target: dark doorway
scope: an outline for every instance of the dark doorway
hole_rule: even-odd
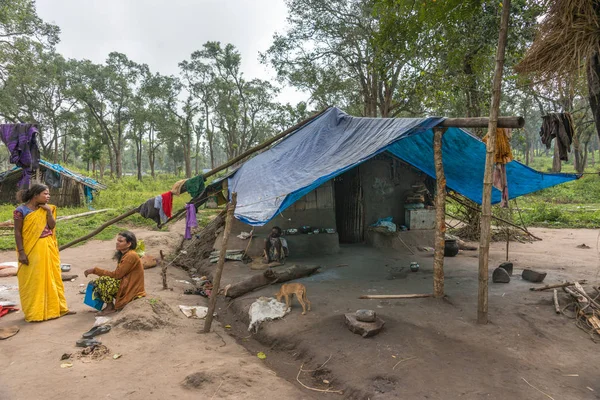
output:
[[[358,166],[350,170],[335,178],[334,182],[336,218],[336,227],[338,232],[340,243],[359,243],[364,241],[364,217],[363,196],[359,168]]]

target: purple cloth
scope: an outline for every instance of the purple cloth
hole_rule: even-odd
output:
[[[184,238],[189,240],[192,236],[191,235],[191,229],[198,226],[196,215],[196,209],[194,205],[195,204],[186,204],[186,225]]]
[[[39,168],[40,153],[37,141],[38,130],[36,125],[32,124],[0,124],[0,139],[8,148],[10,155],[9,161],[14,164],[23,169],[23,174],[21,179],[18,183],[18,188],[27,188],[34,171]]]

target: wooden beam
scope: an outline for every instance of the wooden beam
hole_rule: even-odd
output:
[[[210,296],[208,310],[204,325],[204,333],[209,333],[211,326],[216,305],[217,298],[220,287],[220,283],[225,261],[227,249],[227,244],[230,233],[235,210],[237,202],[237,193],[233,192],[231,195],[231,202],[228,204],[224,232],[222,240],[222,246],[220,251],[219,258],[215,274],[213,278],[213,288]]]
[[[437,126],[444,127],[473,128],[489,128],[490,118],[484,117],[478,117],[474,118],[447,118]],[[497,117],[497,128],[509,128],[516,129],[524,127],[525,121],[523,117],[518,117],[509,116],[505,117]]]
[[[490,115],[487,135],[488,139],[486,147],[486,159],[483,185],[481,227],[478,278],[479,282],[478,289],[478,301],[477,322],[480,324],[488,324],[488,286],[489,272],[488,268],[489,258],[489,248],[491,237],[491,215],[492,175],[495,163],[496,135],[501,94],[501,88],[506,45],[508,29],[508,22],[510,14],[510,0],[504,0],[502,8],[503,9],[500,26],[500,29],[492,91],[492,97]]]
[[[433,268],[433,287],[434,297],[439,298],[444,296],[444,262],[445,234],[446,230],[445,221],[446,185],[446,179],[444,173],[442,155],[442,142],[444,133],[447,128],[434,128],[434,141],[433,145],[434,155],[434,162],[436,174],[436,217],[435,244]]]
[[[550,284],[543,287],[532,287],[531,286],[530,291],[542,291],[557,288],[562,288],[575,285],[575,282],[566,282],[564,283],[554,284]],[[579,280],[578,283],[582,284],[586,284],[588,280]]]
[[[405,299],[420,298],[424,298],[433,297],[433,294],[400,294],[398,295],[364,295],[359,297],[359,299]]]

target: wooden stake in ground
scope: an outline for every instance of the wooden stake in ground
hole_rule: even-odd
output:
[[[558,294],[557,289],[554,289],[553,292],[553,298],[555,309],[556,314],[561,314],[560,307],[558,300]]]
[[[162,282],[163,286],[163,290],[167,290],[168,289],[167,280],[167,267],[168,267],[165,261],[163,252],[164,251],[160,250],[160,255],[161,261],[160,259],[161,266]]]
[[[224,266],[228,239],[230,233],[237,201],[237,193],[233,192],[231,195],[231,201],[228,205],[224,231],[221,250],[220,251],[219,259],[213,280],[213,288],[210,296],[207,316],[206,317],[204,327],[204,333],[209,333],[211,326],[216,305],[217,298],[220,287],[220,282]]]
[[[433,289],[435,298],[440,298],[444,296],[444,269],[445,230],[446,232],[445,217],[446,187],[446,179],[444,173],[442,155],[442,139],[446,129],[442,128],[434,128],[434,141],[433,145],[436,176],[436,219],[435,244],[433,268]]]
[[[503,69],[508,28],[508,22],[510,11],[510,0],[506,0],[502,4],[503,9],[500,27],[500,31],[496,59],[496,63],[492,91],[492,98],[488,131],[485,171],[484,175],[482,201],[481,229],[479,255],[479,278],[477,322],[480,324],[487,324],[488,320],[488,279],[489,273],[488,269],[489,247],[491,236],[491,210],[492,176],[495,162],[496,134],[499,110]]]

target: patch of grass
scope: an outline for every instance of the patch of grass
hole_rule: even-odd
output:
[[[113,209],[99,214],[58,222],[57,227],[57,237],[60,246],[91,232],[106,222],[141,204],[145,201],[169,190],[180,177],[165,175],[160,175],[156,179],[146,178],[141,183],[134,177],[126,177],[119,181],[106,181],[107,189],[95,194],[93,206],[97,210],[108,208]],[[112,240],[119,231],[136,227],[145,227],[149,229],[158,229],[153,221],[143,218],[138,214],[134,214],[116,225],[110,226],[93,238],[99,240]],[[210,210],[199,210],[198,221],[200,226],[205,226],[220,210]],[[16,205],[8,204],[0,205],[0,222],[12,219],[12,214]],[[173,213],[184,207],[190,199],[190,195],[186,193],[179,196],[174,196],[173,203]],[[57,211],[59,217],[87,212],[89,209],[82,207],[75,208],[61,207]],[[0,250],[11,250],[15,248],[13,235],[0,236]]]

